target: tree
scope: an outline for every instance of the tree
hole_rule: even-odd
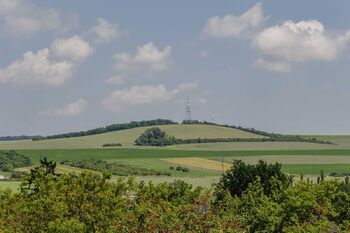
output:
[[[219,182],[216,186],[217,194],[220,198],[220,193],[223,193],[227,191],[233,196],[240,196],[248,187],[252,183],[258,179],[261,184],[263,188],[264,194],[268,195],[272,193],[273,187],[270,181],[273,177],[281,182],[282,188],[288,187],[292,182],[292,178],[285,174],[281,170],[281,164],[276,163],[274,164],[268,164],[265,162],[260,160],[257,165],[252,165],[246,164],[240,160],[235,160],[232,167],[223,175]]]
[[[153,127],[148,129],[147,129],[143,134],[139,136],[139,138],[135,140],[135,144],[141,146],[160,146],[171,145],[176,143],[176,138],[168,135],[158,127]]]

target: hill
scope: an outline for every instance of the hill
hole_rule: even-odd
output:
[[[73,149],[96,148],[101,148],[103,144],[112,143],[121,143],[125,147],[134,147],[134,140],[141,135],[146,129],[150,127],[140,127],[110,132],[87,136],[79,137],[65,138],[33,141],[29,140],[16,141],[4,142],[0,142],[0,149]],[[173,124],[171,125],[159,125],[157,126],[168,134],[180,139],[203,138],[262,138],[263,136],[237,129],[213,125],[197,124]]]

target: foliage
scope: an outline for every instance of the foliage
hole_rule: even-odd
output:
[[[46,137],[39,137],[33,138],[34,141],[37,140],[53,139],[62,138],[66,138],[77,137],[93,135],[109,132],[130,129],[140,127],[152,126],[157,125],[164,125],[177,124],[177,123],[170,120],[162,119],[157,119],[153,120],[133,121],[129,123],[117,124],[107,125],[109,126],[97,128],[85,131],[67,133],[48,136]]]
[[[31,159],[27,156],[17,153],[16,151],[10,150],[11,151],[4,152],[0,152],[0,171],[8,172],[12,172],[15,168],[30,166],[32,165],[32,163]]]
[[[156,171],[156,170],[137,167],[134,167],[126,164],[114,162],[113,163],[109,163],[105,161],[101,160],[89,159],[91,160],[78,160],[80,161],[73,160],[67,161],[69,160],[62,161],[61,164],[68,165],[75,167],[97,171],[103,172],[107,172],[113,175],[123,176],[136,175],[142,176],[155,175],[165,175],[169,176],[172,175],[168,172]]]
[[[189,168],[184,167],[180,166],[177,166],[176,169],[178,171],[186,172],[190,172]],[[174,169],[173,167],[171,170]]]
[[[240,160],[234,160],[233,165],[221,178],[219,183],[217,185],[218,196],[222,196],[222,191],[227,191],[233,196],[241,196],[244,191],[248,188],[250,184],[255,182],[257,180],[260,182],[263,188],[263,193],[266,195],[270,195],[273,191],[275,187],[270,183],[271,178],[274,178],[281,182],[281,189],[286,188],[291,185],[292,181],[292,177],[285,174],[281,171],[281,164],[276,163],[274,164],[268,164],[261,160],[255,165],[246,164]]]
[[[153,127],[148,129],[135,140],[135,144],[139,146],[163,146],[176,144],[176,138],[168,135],[158,127]]]
[[[9,190],[0,191],[0,232],[242,232],[350,232],[350,194],[342,188],[346,184],[336,181],[324,181],[319,184],[301,181],[283,188],[283,180],[271,176],[269,180],[270,188],[267,194],[263,179],[257,176],[240,195],[226,195],[220,200],[208,190],[201,188],[192,189],[192,186],[182,181],[177,181],[155,185],[151,183],[136,183],[133,178],[125,179],[120,179],[115,183],[109,182],[109,175],[94,173],[69,174],[57,175],[54,170],[55,163],[42,159],[40,167],[33,169],[23,183],[20,192],[14,193]],[[260,172],[261,177],[269,177],[269,168]]]

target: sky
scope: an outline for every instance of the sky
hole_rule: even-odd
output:
[[[350,49],[350,1],[290,0],[286,1],[272,0],[261,1],[221,0],[166,1],[162,0],[134,1],[104,0],[0,0],[0,135],[45,135],[89,129],[115,123],[161,118],[182,121],[185,117],[186,98],[191,98],[192,119],[250,127],[271,132],[294,134],[350,134]]]

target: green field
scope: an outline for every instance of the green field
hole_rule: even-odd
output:
[[[140,180],[159,182],[177,179],[183,179],[195,185],[202,185],[209,187],[221,174],[221,168],[210,169],[206,163],[214,160],[219,161],[223,158],[228,165],[236,158],[252,164],[262,160],[273,163],[278,162],[283,164],[283,171],[293,174],[318,175],[322,169],[328,174],[332,172],[350,172],[350,136],[308,136],[335,143],[336,145],[295,142],[235,142],[176,145],[164,147],[134,147],[134,140],[149,127],[131,129],[83,137],[37,141],[26,140],[22,141],[0,142],[0,150],[16,149],[21,153],[31,157],[35,165],[39,165],[39,160],[44,157],[58,162],[66,160],[98,159],[127,164],[131,166],[147,168],[172,173],[171,177],[162,176],[142,177],[136,177]],[[168,134],[182,139],[201,138],[260,138],[261,136],[235,129],[209,125],[169,125],[159,126]],[[189,173],[169,169],[170,165],[174,167],[180,165],[171,158],[191,158],[202,158],[202,165],[186,164],[186,159],[182,165],[190,169]],[[58,165],[57,171],[61,173],[68,172],[74,172],[78,173],[84,170],[68,166]],[[111,148],[101,148],[104,143],[122,143],[123,147]],[[11,186],[11,182],[1,182],[0,186]],[[22,168],[21,170],[27,170],[31,168]]]

